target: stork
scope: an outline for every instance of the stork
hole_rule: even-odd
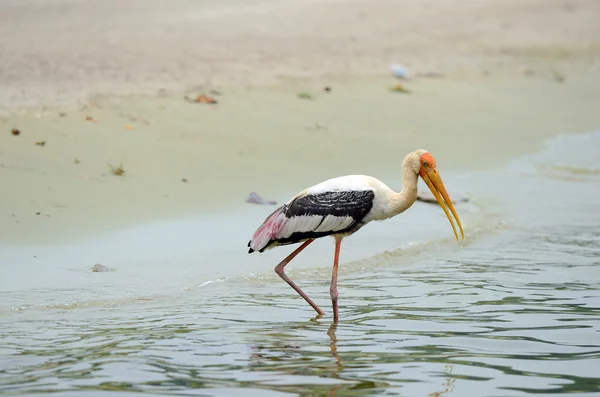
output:
[[[317,238],[332,236],[335,240],[335,247],[330,292],[335,324],[339,321],[337,280],[340,248],[342,239],[356,232],[371,221],[382,221],[400,214],[412,206],[417,198],[418,176],[422,178],[447,216],[457,241],[459,237],[455,221],[460,231],[460,238],[464,240],[464,232],[460,219],[448,194],[436,166],[436,162],[432,155],[425,150],[420,149],[406,155],[402,164],[403,189],[397,193],[378,179],[363,175],[348,175],[327,180],[306,189],[295,196],[271,213],[254,233],[248,244],[249,253],[260,252],[280,246],[298,243],[303,243],[275,267],[275,272],[297,292],[320,316],[325,314],[284,272],[284,267]]]

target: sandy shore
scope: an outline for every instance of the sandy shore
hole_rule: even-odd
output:
[[[360,172],[380,176],[398,189],[401,158],[411,150],[424,147],[436,155],[441,170],[492,167],[518,155],[538,150],[544,140],[559,133],[584,132],[600,128],[600,31],[597,27],[600,5],[597,1],[440,1],[434,2],[348,1],[290,1],[208,3],[164,2],[64,1],[11,1],[0,4],[0,53],[5,63],[0,68],[0,105],[4,115],[0,119],[1,241],[8,243],[46,243],[71,239],[149,221],[248,205],[243,202],[251,191],[281,201],[304,187],[336,175]],[[391,61],[406,64],[415,77],[404,83],[411,93],[389,92],[396,81],[387,72]],[[182,97],[207,92],[220,102],[214,105],[190,103]],[[123,167],[124,175],[114,175],[110,167]],[[422,75],[431,72],[443,74],[437,77]]]
[[[7,0],[0,5],[0,105],[67,103],[98,93],[154,93],[157,89],[179,90],[209,83],[216,84],[253,85],[276,84],[291,76],[336,78],[386,75],[390,63],[403,63],[416,72],[464,73],[502,70],[518,72],[530,67],[544,73],[554,67],[567,74],[598,65],[600,54],[600,4],[594,0],[475,0],[396,1],[388,0],[234,0],[213,1],[101,0]]]

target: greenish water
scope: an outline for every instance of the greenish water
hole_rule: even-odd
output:
[[[59,247],[3,247],[0,260],[0,391],[4,396],[40,394],[94,396],[107,393],[144,395],[221,396],[360,396],[383,395],[422,396],[517,396],[568,393],[586,396],[600,395],[600,169],[595,161],[600,154],[600,133],[554,139],[542,153],[514,161],[504,169],[474,173],[443,173],[447,185],[463,189],[473,200],[457,207],[467,226],[467,242],[457,246],[440,208],[419,202],[398,220],[372,225],[343,242],[339,284],[341,322],[335,327],[331,322],[328,291],[333,242],[325,239],[290,266],[290,274],[328,313],[320,319],[271,269],[291,248],[260,255],[245,255],[246,238],[271,209],[257,206],[246,209],[243,216],[219,215],[137,229],[97,240]],[[85,264],[99,257],[113,269],[108,273],[92,273]],[[240,230],[223,237],[233,224]]]

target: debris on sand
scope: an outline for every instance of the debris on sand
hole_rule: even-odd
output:
[[[20,135],[20,130],[15,128],[14,127],[11,131],[12,135],[16,136]]]
[[[403,79],[407,79],[409,78],[409,74],[408,70],[405,66],[397,64],[393,64],[389,67],[392,73],[395,77]]]
[[[115,167],[116,166],[109,165],[112,174],[118,176],[123,176],[125,173],[122,162],[120,165]]]
[[[261,196],[254,192],[251,192],[246,200],[247,203],[250,203],[262,205],[276,205],[278,201],[272,200],[270,200],[262,198]]]
[[[392,92],[411,93],[411,91],[401,84],[396,84],[396,85],[390,88],[390,89]]]
[[[331,90],[332,90],[330,86],[325,86],[324,89],[325,92],[331,92]]]
[[[438,202],[430,191],[425,190],[421,192],[418,192],[417,199],[419,201],[427,203],[438,204]],[[456,194],[456,192],[455,192],[452,197],[455,197],[452,201],[453,204],[467,202],[470,200],[463,194]]]
[[[212,97],[208,96],[209,95],[200,94],[194,98],[190,98],[186,96],[183,98],[190,102],[196,103],[213,104],[217,104],[218,102],[217,100]]]
[[[45,146],[46,142],[47,141],[39,141],[35,143],[36,145],[44,147],[42,146]]]
[[[109,268],[101,264],[95,264],[92,268],[92,272],[108,272],[109,270]]]
[[[300,92],[296,94],[299,99],[312,100],[314,99],[314,96],[311,94],[307,92]]]
[[[96,118],[92,116],[87,115],[89,116],[84,116],[84,121],[93,122],[97,121],[96,120]]]
[[[74,160],[75,165],[76,164],[80,164],[81,163],[80,159],[76,157]]]

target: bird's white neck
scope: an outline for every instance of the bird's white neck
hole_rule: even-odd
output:
[[[392,192],[389,198],[388,205],[385,211],[385,217],[387,218],[395,216],[410,208],[417,198],[418,188],[418,175],[413,171],[407,167],[403,167],[403,186],[401,192]]]

